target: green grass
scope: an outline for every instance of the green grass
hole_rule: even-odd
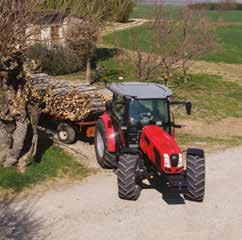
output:
[[[209,122],[214,122],[227,117],[235,117],[242,118],[241,103],[242,105],[242,86],[236,83],[223,81],[221,77],[206,75],[193,75],[191,79],[188,80],[188,83],[184,84],[183,80],[176,79],[171,82],[169,87],[173,90],[175,97],[181,99],[188,99],[192,101],[193,105],[193,114],[192,118],[197,119],[201,119],[206,120]]]
[[[216,32],[217,37],[218,41],[221,45],[220,50],[218,50],[218,52],[205,56],[201,58],[203,60],[217,62],[223,62],[228,63],[241,64],[242,62],[242,25],[240,26],[235,26],[231,25],[229,26],[217,27]]]
[[[26,173],[22,174],[17,172],[16,168],[0,168],[0,189],[11,189],[15,191],[20,191],[27,187],[30,187],[37,184],[44,182],[44,181],[54,179],[61,176],[71,178],[76,178],[80,179],[87,176],[87,170],[84,166],[79,163],[75,161],[74,157],[67,153],[62,149],[56,146],[52,146],[46,151],[42,157],[41,163],[32,165],[27,168]]]
[[[228,23],[229,22],[231,23],[236,22],[240,22],[242,25],[242,11],[208,11],[208,16],[211,21],[216,22],[221,20]]]
[[[242,118],[242,112],[241,108],[242,104],[242,86],[234,82],[223,81],[222,77],[210,75],[201,74],[191,75],[191,77],[186,84],[183,79],[178,77],[174,76],[172,80],[170,81],[169,86],[173,91],[174,97],[185,100],[187,99],[193,101],[193,114],[192,118],[197,119],[203,119],[209,122],[213,122],[228,117],[237,117]],[[107,69],[107,77],[110,82],[118,82],[118,76],[123,76],[125,81],[140,81],[134,78],[134,69],[132,69],[132,63],[120,66],[115,58],[111,58],[104,61],[102,61],[102,65]],[[187,117],[182,113],[185,111],[178,111],[178,117]],[[159,76],[161,76],[161,73],[159,73],[156,79],[150,79],[150,81],[154,81],[159,82]],[[163,84],[163,80],[161,83]],[[182,115],[180,116],[180,112]]]
[[[242,26],[237,26],[231,25],[229,26],[220,26],[216,28],[216,35],[217,41],[220,45],[217,51],[211,51],[212,53],[208,55],[199,58],[206,61],[221,62],[238,64],[242,64]],[[142,51],[147,52],[152,45],[152,28],[148,25],[144,25],[131,30],[124,30],[107,35],[104,39],[105,43],[110,45],[114,45],[121,48],[132,49],[132,35],[131,31],[137,32],[137,47]]]
[[[135,36],[138,36],[137,43],[137,47],[143,51],[147,51],[147,47],[151,46],[152,42],[151,36],[152,30],[150,26],[148,25],[142,25],[142,26],[134,28],[131,30],[128,29],[115,32],[116,33],[109,34],[104,37],[104,42],[108,44],[114,45],[117,47],[121,48],[132,49],[132,32],[135,32]]]
[[[134,9],[133,13],[131,14],[130,18],[139,18],[150,19],[154,18],[154,14],[156,7],[155,5],[137,5]]]
[[[156,14],[160,11],[160,9],[159,5],[137,5],[134,10],[130,17],[131,18],[137,18],[150,19],[154,19]],[[177,18],[176,19],[180,17],[181,11],[182,8],[179,6],[163,6],[162,9],[164,16],[173,18]]]
[[[242,11],[208,11],[208,16],[211,21],[216,22],[222,20],[225,22],[241,22],[242,24]],[[159,6],[155,5],[137,5],[131,15],[131,18],[136,18],[153,19],[155,15],[155,13],[159,8]],[[176,17],[176,18],[180,16],[180,13],[182,8],[178,6],[166,6],[164,7],[163,8],[163,12],[165,16],[171,16]]]
[[[176,139],[179,144],[180,145],[184,148],[186,148],[190,146],[194,146],[202,148],[206,150],[206,151],[223,148],[221,149],[228,148],[237,146],[241,146],[242,142],[242,137],[235,136],[231,137],[219,137],[221,138],[215,137],[203,137],[196,135],[188,134],[177,131],[176,134]]]
[[[242,101],[242,86],[234,82],[223,81],[222,77],[210,75],[201,74],[191,75],[191,77],[185,85],[183,78],[182,80],[176,77],[170,81],[169,86],[173,91],[174,97],[178,99],[189,100],[193,101],[193,112],[192,119],[201,119],[206,120],[209,122],[213,122],[228,117],[237,117],[242,118],[242,113],[241,109]],[[107,69],[109,82],[118,82],[118,76],[123,76],[125,81],[137,81],[139,80],[134,78],[134,69],[130,68],[131,64],[124,65],[124,68],[118,64],[116,60],[111,58],[102,62],[102,65]],[[177,117],[185,117],[184,112],[178,110],[176,113]],[[158,78],[150,81],[159,82]]]
[[[123,77],[124,79],[124,81],[138,81],[138,79],[135,79],[134,76],[134,69],[132,65],[133,64],[127,64],[127,62],[126,61],[122,61],[122,62],[114,57],[115,58],[109,58],[98,62],[106,69],[106,74],[105,74],[107,82],[110,83],[116,82],[120,82],[119,77]]]

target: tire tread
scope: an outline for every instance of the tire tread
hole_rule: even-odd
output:
[[[184,195],[186,199],[194,201],[201,202],[204,200],[205,190],[205,158],[198,155],[187,155],[187,169],[186,173],[188,186],[188,193]]]

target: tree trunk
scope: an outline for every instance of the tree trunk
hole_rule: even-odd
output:
[[[93,83],[91,75],[91,60],[89,56],[87,59],[86,77],[86,81],[90,84],[92,84]]]
[[[184,83],[187,83],[187,73],[186,62],[187,61],[183,60],[183,71]]]
[[[21,119],[16,121],[16,128],[12,135],[12,146],[9,150],[7,156],[6,161],[3,163],[4,167],[8,167],[12,166],[17,163],[24,145],[25,140],[26,138],[28,126],[28,120],[23,120]]]
[[[12,145],[12,138],[9,136],[11,136],[11,126],[6,123],[0,120],[0,165],[4,164],[5,160],[6,161],[8,154],[9,151]],[[12,126],[13,130],[14,128],[14,126]]]
[[[41,112],[41,108],[40,110],[39,106],[29,106],[31,105],[27,106],[30,120],[30,122],[33,132],[32,143],[30,148],[28,152],[23,156],[19,159],[18,164],[18,168],[19,172],[24,173],[28,164],[35,162],[35,158],[37,153],[38,139],[38,124]]]

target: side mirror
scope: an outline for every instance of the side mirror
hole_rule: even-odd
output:
[[[186,111],[187,115],[192,115],[192,103],[190,102],[186,102],[185,107],[186,107]]]
[[[113,113],[112,112],[112,101],[107,101],[106,104],[106,112],[109,114]]]

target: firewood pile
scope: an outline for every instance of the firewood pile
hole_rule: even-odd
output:
[[[111,93],[107,89],[103,89],[99,90],[92,86],[85,84],[73,84],[70,82],[62,80],[59,81],[51,79],[48,75],[43,73],[41,74],[35,74],[31,76],[31,82],[26,90],[29,95],[30,91],[33,98],[40,99],[42,94],[45,107],[44,106],[43,112],[56,117],[68,120],[75,121],[80,121],[105,111],[105,102],[111,98]]]

